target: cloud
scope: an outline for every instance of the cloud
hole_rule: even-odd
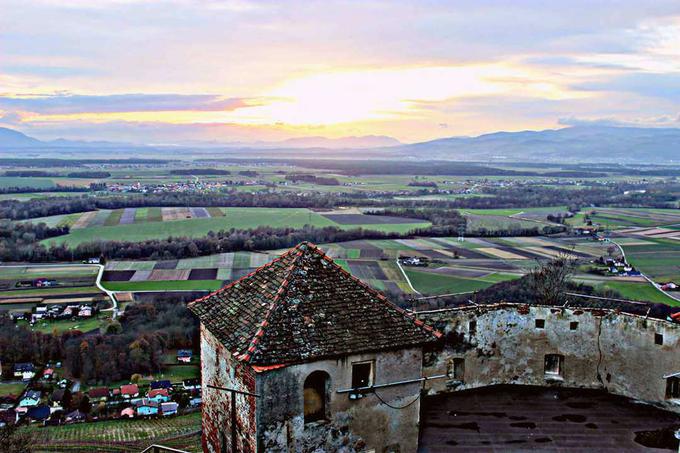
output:
[[[604,80],[593,82],[580,83],[572,86],[575,90],[613,92],[628,92],[637,94],[642,96],[658,98],[668,101],[680,102],[680,73],[656,73],[638,72],[614,77]]]
[[[13,112],[0,112],[0,123],[6,124],[9,125],[15,125],[20,123],[22,119],[22,117],[19,113]]]
[[[571,117],[559,118],[558,123],[565,126],[597,126],[620,127],[680,127],[680,116],[661,115],[654,117],[634,118],[626,120],[611,117],[607,118],[587,118]]]
[[[0,96],[0,109],[56,115],[84,113],[147,112],[179,111],[225,112],[263,104],[265,100],[259,99],[237,98],[231,98],[215,95],[145,94],[93,95],[63,94],[54,94],[50,95],[32,95],[24,96],[8,95]]]

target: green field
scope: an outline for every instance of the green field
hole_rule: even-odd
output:
[[[463,293],[471,292],[486,288],[502,281],[512,280],[520,277],[518,275],[502,274],[493,274],[478,278],[465,278],[447,275],[436,274],[431,272],[416,271],[411,269],[405,268],[404,270],[415,289],[424,294],[440,294]]]
[[[201,237],[212,231],[227,230],[232,228],[241,229],[249,229],[261,226],[300,228],[307,224],[318,227],[333,226],[345,229],[363,228],[388,232],[407,232],[416,228],[423,228],[429,226],[428,222],[405,224],[386,224],[370,225],[366,224],[348,225],[340,225],[319,214],[306,209],[286,208],[221,208],[224,216],[175,220],[159,222],[148,221],[130,224],[119,224],[123,210],[113,210],[103,225],[71,230],[68,235],[42,241],[46,243],[66,243],[71,246],[76,246],[81,243],[102,240],[142,241],[152,239],[163,239],[169,237]],[[58,216],[59,219],[45,218],[35,219],[53,225],[74,221],[73,214],[69,216]],[[147,215],[157,219],[159,213],[153,208],[147,208]]]
[[[40,320],[31,328],[32,330],[44,333],[51,333],[55,332],[60,333],[70,330],[78,330],[82,332],[90,332],[94,330],[99,329],[107,325],[111,321],[110,312],[102,312],[97,316],[89,319],[69,320],[50,320],[46,321]]]
[[[53,197],[71,197],[78,196],[80,193],[68,192],[34,192],[30,193],[20,193],[0,194],[0,201],[5,200],[9,200],[26,201],[34,199],[41,199]]]
[[[0,383],[0,396],[5,396],[10,395],[19,396],[25,389],[26,385],[22,383]]]
[[[668,239],[661,239],[645,238],[646,245],[630,245],[622,244],[627,256],[628,261],[642,272],[659,282],[672,281],[680,281],[680,241]]]
[[[178,280],[174,281],[150,281],[116,282],[101,282],[106,289],[113,291],[169,291],[173,290],[182,291],[189,291],[193,290],[200,291],[213,291],[222,287],[224,283],[220,280]]]
[[[42,266],[38,265],[34,266],[29,265],[25,266],[0,266],[0,279],[33,279],[45,276],[52,278],[82,277],[95,276],[98,272],[98,267],[94,266],[76,265],[67,265],[50,265]]]
[[[667,296],[648,283],[627,282],[615,281],[611,281],[597,286],[602,289],[608,288],[617,292],[623,297],[621,298],[639,301],[644,301],[667,304],[673,306],[680,306],[680,301],[675,300]]]
[[[0,188],[23,187],[29,187],[38,189],[53,188],[57,186],[52,178],[38,177],[24,177],[4,176],[0,176]]]
[[[59,295],[73,295],[80,294],[101,293],[100,289],[95,286],[90,286],[88,287],[65,287],[32,289],[4,291],[0,292],[0,296],[4,297],[15,296],[36,296]]]

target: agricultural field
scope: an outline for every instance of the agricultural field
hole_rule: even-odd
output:
[[[97,293],[101,291],[94,285],[99,270],[99,266],[85,265],[59,264],[61,265],[32,265],[0,266],[0,304],[5,298],[28,297],[48,297],[64,295]],[[42,282],[48,280],[47,284]]]
[[[194,452],[200,452],[200,435],[201,415],[199,411],[188,415],[164,418],[124,420],[111,420],[89,423],[81,423],[61,426],[45,427],[31,426],[27,428],[37,436],[38,446],[35,451],[40,452],[98,451],[106,453],[131,452],[137,453],[152,444],[157,443]]]
[[[318,227],[333,226],[343,229],[366,228],[388,232],[407,232],[414,229],[427,227],[431,223],[417,219],[407,219],[396,217],[372,216],[356,213],[347,214],[329,213],[319,213],[306,209],[268,208],[130,208],[115,210],[105,210],[35,219],[32,222],[45,222],[48,226],[68,225],[72,231],[67,235],[49,239],[45,243],[65,243],[71,246],[76,246],[81,243],[100,240],[114,240],[141,241],[151,239],[163,239],[171,236],[180,237],[203,237],[209,232],[233,228],[242,229],[254,228],[259,226],[300,228],[307,224]]]
[[[96,286],[96,279],[99,272],[99,267],[94,265],[86,265],[61,264],[57,265],[32,265],[0,266],[0,309],[5,310],[26,312],[39,305],[69,305],[109,303],[109,297]],[[106,324],[110,318],[110,313],[102,312],[92,319],[72,321],[64,320],[46,320],[38,322],[32,329],[43,332],[61,331],[76,329],[84,331],[94,330]],[[48,280],[51,286],[37,287],[38,282]]]
[[[53,179],[49,178],[38,177],[28,178],[12,176],[0,176],[0,188],[23,187],[30,187],[38,189],[54,188],[56,185]]]
[[[469,232],[478,231],[484,229],[490,231],[500,231],[539,228],[555,224],[547,220],[547,215],[566,214],[567,210],[566,206],[554,206],[556,207],[513,209],[462,209],[460,212],[466,217],[467,223],[467,229]]]
[[[645,274],[659,282],[673,281],[677,282],[680,281],[680,240],[664,238],[636,238],[632,241],[625,242],[621,244],[630,263],[638,268]]]
[[[519,278],[540,262],[565,254],[584,260],[591,260],[607,253],[607,245],[597,241],[582,239],[555,239],[540,237],[510,237],[506,238],[468,238],[463,243],[454,238],[422,238],[395,240],[363,240],[321,245],[327,254],[338,264],[374,288],[391,293],[410,293],[435,294],[464,293],[482,289],[499,282]],[[244,276],[278,256],[282,251],[273,251],[265,253],[236,252],[189,259],[165,261],[112,261],[107,263],[103,283],[108,289],[122,291],[202,289],[213,290]],[[429,260],[428,267],[398,266],[397,261],[400,257],[415,257]],[[598,278],[587,276],[597,284],[601,283]]]
[[[34,192],[32,193],[16,193],[0,194],[0,201],[9,200],[26,201],[34,199],[41,199],[53,197],[69,197],[78,196],[78,193],[70,192]]]
[[[576,225],[580,219],[582,224],[583,215],[587,214],[594,224],[598,224],[605,228],[616,230],[638,227],[645,227],[649,228],[666,226],[670,228],[676,227],[680,227],[680,209],[662,209],[640,208],[597,208],[593,209],[585,210],[579,218],[572,219],[572,223]]]
[[[618,292],[624,299],[661,303],[669,305],[680,305],[680,301],[675,300],[667,296],[645,281],[646,282],[629,282],[612,280],[596,285],[596,286],[603,289],[611,289]]]

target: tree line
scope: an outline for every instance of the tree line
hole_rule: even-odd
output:
[[[110,323],[99,333],[95,334],[72,330],[61,333],[43,333],[30,330],[26,325],[15,325],[9,317],[0,315],[0,355],[6,365],[19,362],[31,362],[38,364],[61,361],[68,376],[93,384],[98,383],[107,384],[114,381],[127,380],[134,374],[159,373],[163,364],[163,355],[169,350],[180,348],[192,349],[198,345],[198,323],[181,300],[170,296],[159,296],[152,301],[130,304],[119,319]]]

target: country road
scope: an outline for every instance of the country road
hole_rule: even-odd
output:
[[[38,268],[41,267],[47,268],[52,267],[98,267],[98,271],[95,283],[98,289],[99,289],[107,295],[111,301],[112,305],[111,309],[105,309],[102,311],[112,311],[112,317],[115,318],[119,315],[118,302],[115,296],[115,292],[109,290],[102,286],[101,281],[105,269],[105,265],[99,264],[73,263],[43,264],[31,264],[7,265],[1,264],[0,267],[16,268],[29,266]]]

